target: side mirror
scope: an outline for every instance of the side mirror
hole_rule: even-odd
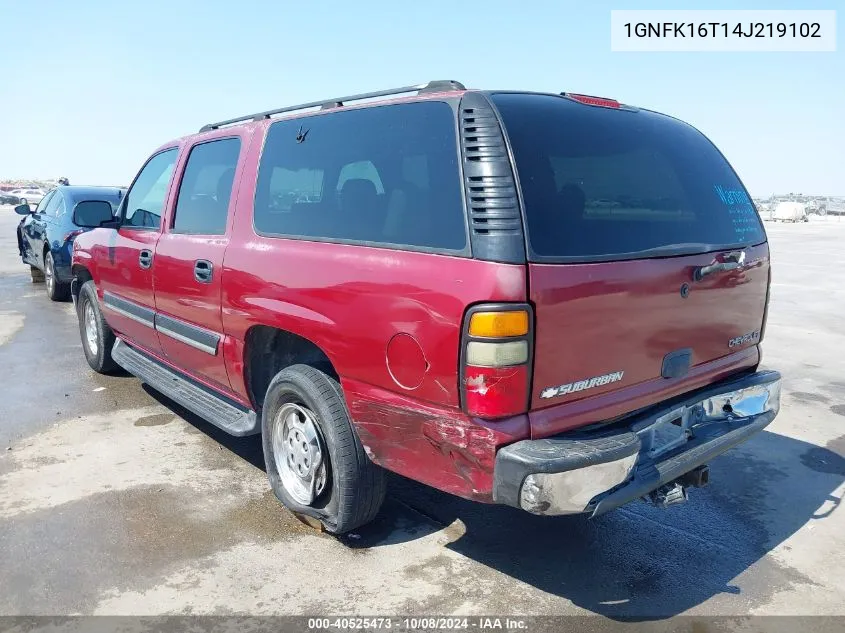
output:
[[[33,212],[28,204],[21,204],[14,207],[14,211],[19,215],[28,215]]]
[[[78,226],[84,228],[116,228],[117,224],[114,219],[112,206],[109,202],[96,200],[78,202],[74,208],[73,215],[73,223]]]

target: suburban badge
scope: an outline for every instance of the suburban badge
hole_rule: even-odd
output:
[[[621,381],[624,374],[624,370],[615,372],[575,382],[552,387],[548,387],[543,390],[540,395],[541,398],[552,398],[616,382]]]

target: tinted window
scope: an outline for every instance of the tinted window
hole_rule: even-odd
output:
[[[184,172],[176,205],[173,232],[182,233],[217,235],[225,233],[229,204],[240,148],[240,140],[236,138],[208,142],[195,146],[191,151]]]
[[[36,208],[36,213],[40,213],[44,212],[44,211],[51,200],[57,193],[55,190],[48,193],[39,203]]]
[[[318,169],[300,169],[294,170],[274,165],[269,177],[269,196],[266,210],[273,214],[283,211],[290,211],[295,203],[308,202],[314,203],[322,201],[323,171]]]
[[[751,199],[727,162],[709,140],[692,127],[669,117],[645,111],[631,111],[589,106],[554,96],[500,94],[492,97],[500,111],[512,145],[526,210],[530,247],[539,256],[605,259],[619,259],[629,256],[688,251],[701,252],[727,246],[760,243],[766,239]]]
[[[452,109],[443,102],[423,102],[336,112],[274,123],[268,133],[260,164],[255,201],[255,227],[261,233],[370,242],[412,247],[460,250],[466,247],[466,234]]]
[[[63,196],[57,194],[55,198],[59,199],[59,203],[55,209],[55,215],[57,218],[63,215],[66,211],[66,205]]]
[[[99,226],[104,222],[113,219],[113,209],[111,204],[104,200],[82,200],[75,205],[72,218],[77,226],[86,227],[95,227]]]
[[[127,196],[123,225],[129,227],[158,229],[160,225],[162,212],[178,149],[173,148],[160,153],[151,158],[142,169],[131,188]]]
[[[384,188],[377,170],[372,162],[368,160],[345,164],[341,170],[336,187],[336,191],[341,191],[348,180],[357,179],[367,180],[372,182],[378,194],[384,194]]]
[[[42,210],[44,215],[48,217],[52,217],[56,215],[59,208],[63,203],[63,198],[62,194],[57,191],[50,199],[46,207]]]

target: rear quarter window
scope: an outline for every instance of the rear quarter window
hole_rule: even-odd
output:
[[[765,235],[751,199],[727,161],[707,138],[690,126],[675,119],[647,111],[630,111],[590,106],[549,95],[497,94],[492,97],[500,112],[512,147],[524,202],[529,243],[535,257],[566,260],[595,261],[710,250],[765,241]]]
[[[254,209],[254,227],[259,234],[331,241],[346,241],[411,249],[463,252],[467,249],[466,223],[461,188],[453,109],[446,102],[420,102],[346,110],[275,122],[268,131],[259,169]]]

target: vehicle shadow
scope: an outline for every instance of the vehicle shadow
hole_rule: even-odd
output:
[[[845,480],[845,458],[837,452],[770,432],[763,432],[744,445],[711,462],[711,487],[690,491],[690,503],[661,510],[639,501],[591,521],[583,517],[537,517],[513,508],[484,505],[466,501],[396,476],[391,476],[390,496],[443,526],[455,538],[447,547],[473,560],[590,611],[612,618],[642,620],[659,619],[679,614],[721,594],[740,594],[744,613],[757,603],[765,604],[784,582],[810,582],[798,573],[764,556],[806,524],[829,519],[843,499],[833,495]],[[386,535],[378,520],[348,544],[353,547],[375,547],[400,540],[403,528]],[[772,580],[751,585],[738,578],[753,565],[767,568],[754,575]],[[416,530],[408,530],[410,538],[417,538]]]
[[[263,452],[260,435],[256,435],[244,437],[235,437],[210,423],[146,384],[142,382],[141,387],[149,396],[181,417],[195,428],[258,469],[265,470]]]
[[[840,454],[845,437],[831,444],[837,451],[766,431],[711,463],[711,486],[690,491],[690,503],[661,510],[638,501],[593,521],[582,517],[538,517],[513,508],[473,503],[390,473],[387,503],[375,522],[339,539],[351,548],[366,549],[388,546],[425,537],[439,531],[449,537],[448,548],[472,560],[582,608],[613,619],[650,620],[674,616],[722,594],[741,595],[743,612],[766,602],[779,590],[778,582],[810,582],[797,572],[765,556],[807,523],[829,520],[843,500],[834,494],[845,480],[845,458]],[[233,438],[145,385],[147,393],[205,434],[257,468],[265,469],[260,436]],[[753,565],[766,567],[754,575],[770,581],[751,585],[739,577]]]

